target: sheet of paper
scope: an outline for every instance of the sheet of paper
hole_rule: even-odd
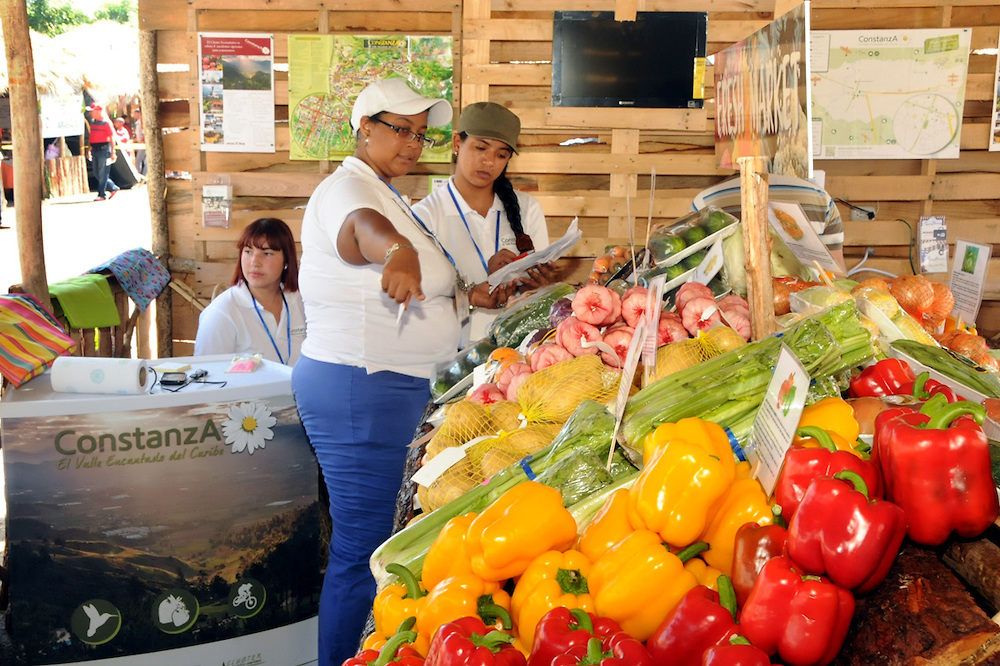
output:
[[[783,343],[773,376],[754,422],[747,458],[753,467],[753,476],[758,479],[769,496],[772,492],[786,452],[791,443],[803,409],[810,380],[809,376],[799,360],[789,348]]]
[[[838,276],[843,276],[844,271],[830,253],[817,234],[798,203],[770,201],[768,218],[770,225],[799,261],[805,266],[814,266],[817,262],[822,269]]]
[[[991,245],[977,244],[962,240],[957,240],[950,278],[949,286],[954,295],[955,303],[952,314],[967,323],[974,323],[980,309],[985,281],[992,249]]]
[[[488,281],[492,290],[501,285],[520,278],[529,276],[527,272],[530,268],[559,259],[567,253],[582,237],[582,233],[578,227],[578,218],[574,218],[565,235],[545,248],[531,253],[507,265],[488,276]]]

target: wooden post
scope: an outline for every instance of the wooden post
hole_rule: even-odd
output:
[[[146,140],[147,180],[147,192],[149,200],[152,242],[152,252],[168,271],[170,258],[169,229],[166,199],[167,193],[161,124],[159,117],[159,88],[156,70],[157,53],[155,32],[150,31],[139,31],[141,92],[144,128]],[[155,310],[157,342],[156,357],[165,358],[173,355],[171,309],[171,289],[164,289],[156,299]],[[144,345],[138,344],[138,348],[143,349]]]
[[[20,264],[24,289],[51,310],[44,256],[41,211],[42,177],[42,146],[33,56],[26,5],[22,0],[0,0],[0,12],[8,70],[12,128],[15,207]]]
[[[752,339],[758,340],[768,336],[776,330],[774,315],[773,290],[770,262],[771,246],[768,228],[768,178],[764,158],[760,157],[739,158],[741,189],[741,219],[745,250],[748,297],[751,313]]]

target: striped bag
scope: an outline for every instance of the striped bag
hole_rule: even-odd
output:
[[[32,296],[25,294],[0,294],[0,374],[16,387],[36,376],[52,365],[58,356],[71,354],[77,343],[70,337],[56,319]]]

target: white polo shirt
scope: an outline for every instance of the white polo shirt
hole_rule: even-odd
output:
[[[302,298],[300,292],[284,292],[287,309],[282,308],[280,319],[276,321],[272,313],[260,306],[255,309],[253,298],[245,283],[230,288],[218,295],[200,314],[194,352],[197,356],[228,353],[237,354],[260,354],[266,359],[291,365],[298,359],[306,332],[305,317]]]
[[[305,306],[307,330],[301,353],[314,360],[363,367],[370,372],[389,370],[416,377],[431,378],[435,364],[452,358],[458,349],[460,329],[454,307],[455,269],[431,238],[421,229],[406,203],[363,161],[351,156],[318,186],[308,202],[303,220],[301,237],[303,252],[300,264],[299,284]],[[350,265],[337,252],[337,236],[347,216],[364,207],[383,214],[419,253],[424,301],[411,301],[397,328],[398,304],[381,289],[382,264]]]

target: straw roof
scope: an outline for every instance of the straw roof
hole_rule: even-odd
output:
[[[63,97],[79,94],[84,82],[83,71],[75,61],[73,55],[54,43],[53,39],[40,33],[31,32],[31,41],[35,72],[36,87],[39,94],[46,94]],[[6,57],[0,59],[0,92],[6,93],[9,89],[9,80]],[[0,48],[4,48],[2,31],[0,33]]]
[[[118,97],[138,95],[141,91],[140,80],[139,36],[138,27],[125,25],[112,21],[102,20],[89,24],[82,24],[53,38],[54,44],[71,54],[76,60],[76,64],[83,72],[86,87],[96,100],[102,101]]]

